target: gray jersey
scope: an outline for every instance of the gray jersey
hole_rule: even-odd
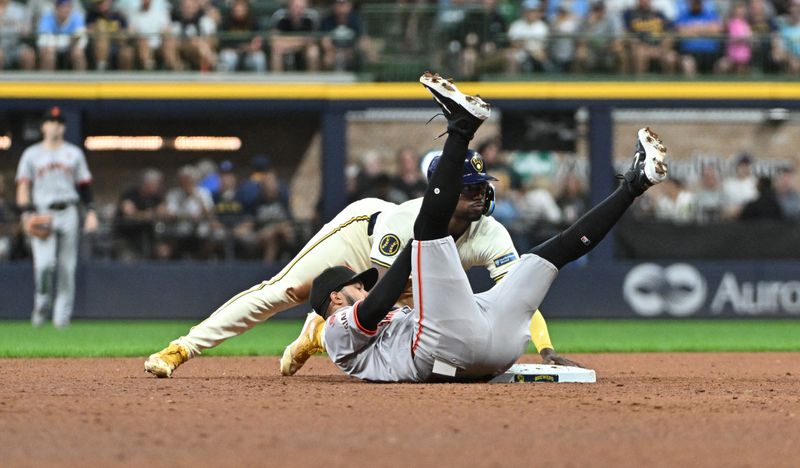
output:
[[[42,142],[33,145],[24,151],[19,163],[16,178],[17,182],[25,180],[32,182],[32,201],[41,211],[53,203],[75,203],[79,201],[79,195],[76,189],[76,185],[91,182],[91,175],[82,150],[73,144],[65,142],[57,149],[47,149]]]
[[[329,316],[326,322],[324,339],[327,352],[336,365],[347,374],[365,380],[379,382],[418,381],[419,377],[413,359],[410,346],[414,338],[415,323],[413,310],[407,307],[393,310],[379,323],[376,331],[365,330],[359,323],[355,311],[355,307],[344,307]]]

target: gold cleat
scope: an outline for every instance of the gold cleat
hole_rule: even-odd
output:
[[[150,355],[144,364],[144,370],[160,378],[170,378],[174,370],[189,359],[189,353],[183,346],[174,343],[157,353]]]
[[[292,376],[302,367],[311,356],[324,352],[323,333],[325,322],[323,318],[314,312],[310,312],[308,315],[298,338],[286,347],[280,361],[280,371],[283,376]]]

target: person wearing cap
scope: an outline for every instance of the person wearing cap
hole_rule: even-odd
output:
[[[85,49],[88,41],[87,39],[84,15],[73,9],[73,0],[56,0],[54,10],[45,13],[39,22],[37,43],[40,57],[40,65],[42,70],[69,69],[81,71],[86,70],[86,62]]]
[[[84,231],[88,233],[97,230],[98,220],[93,205],[91,186],[92,177],[82,149],[64,140],[65,120],[60,108],[54,106],[44,114],[41,127],[43,140],[31,146],[24,151],[19,162],[16,178],[16,202],[22,213],[23,221],[34,213],[49,215],[47,234],[41,237],[31,236],[30,240],[34,263],[35,293],[32,321],[33,326],[41,326],[51,312],[54,325],[59,329],[69,325],[73,312],[75,289],[75,278],[79,241],[80,203],[86,207]]]

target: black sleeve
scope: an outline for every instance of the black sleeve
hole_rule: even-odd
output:
[[[384,319],[391,310],[405,289],[411,270],[411,259],[412,243],[408,242],[395,261],[385,274],[372,289],[367,297],[356,310],[357,318],[360,324],[367,330],[376,330],[379,322]]]
[[[80,197],[81,202],[89,209],[93,209],[93,194],[90,183],[84,183],[77,186],[78,193]]]

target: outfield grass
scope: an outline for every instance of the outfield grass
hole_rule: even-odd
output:
[[[549,328],[556,349],[561,353],[628,352],[653,352],[776,351],[800,351],[800,320],[682,321],[643,320],[549,320]],[[195,322],[185,321],[77,321],[67,330],[56,330],[51,325],[34,330],[27,321],[0,321],[0,357],[102,357],[145,356],[164,347],[171,339],[186,333]],[[291,320],[273,320],[203,354],[210,355],[280,355],[285,345],[294,340],[303,322]]]

